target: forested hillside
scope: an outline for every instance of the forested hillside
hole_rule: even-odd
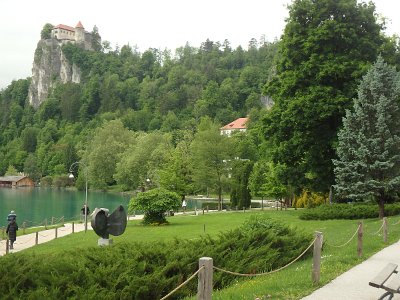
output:
[[[234,204],[248,206],[251,190],[252,196],[286,198],[301,194],[303,190],[326,193],[334,182],[332,159],[334,159],[338,133],[346,107],[350,108],[361,78],[380,54],[390,64],[399,67],[398,38],[384,36],[384,24],[379,21],[373,4],[358,3],[354,0],[337,1],[331,0],[318,1],[296,0],[289,8],[290,13],[282,39],[274,42],[250,40],[248,48],[232,48],[227,40],[222,43],[207,40],[198,47],[186,45],[173,51],[150,49],[141,53],[127,44],[112,50],[106,41],[98,51],[86,51],[72,44],[64,45],[62,51],[70,62],[76,64],[82,72],[82,83],[58,84],[44,103],[35,111],[27,101],[29,78],[16,81],[0,92],[0,175],[24,172],[39,182],[59,186],[70,184],[67,177],[70,165],[76,161],[82,161],[87,166],[90,187],[104,189],[116,186],[124,191],[162,186],[182,194],[215,192],[221,196],[223,192],[230,193]],[[236,134],[232,139],[220,135],[219,128],[235,119],[250,116],[247,134]],[[270,109],[265,107],[265,101],[272,98],[276,104]],[[84,172],[80,172],[77,184],[82,186]]]
[[[240,48],[232,49],[226,40],[222,45],[208,40],[198,48],[187,45],[177,50],[173,56],[170,51],[161,52],[152,48],[141,54],[127,45],[115,50],[104,48],[100,51],[87,51],[70,44],[64,46],[63,51],[69,60],[77,64],[82,70],[83,80],[81,84],[59,84],[44,103],[36,111],[26,102],[29,79],[15,81],[6,89],[1,92],[1,122],[0,136],[1,146],[0,173],[25,172],[38,181],[43,177],[67,175],[70,166],[75,160],[85,159],[90,170],[90,185],[101,189],[119,182],[126,189],[134,189],[144,184],[144,179],[149,178],[158,166],[150,166],[142,175],[137,171],[159,146],[173,149],[184,141],[191,142],[202,118],[207,117],[219,136],[219,126],[253,113],[256,118],[263,106],[261,100],[262,88],[271,72],[278,43],[259,42],[252,39],[247,50]],[[117,168],[118,161],[126,159],[121,154],[129,148],[138,156],[142,155],[137,166],[132,166],[137,180],[123,173],[129,161]],[[158,157],[150,164],[162,164],[165,159]],[[169,152],[159,150],[156,155],[166,156]],[[153,174],[155,184],[159,177]]]

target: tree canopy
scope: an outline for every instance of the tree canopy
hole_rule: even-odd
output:
[[[339,158],[333,161],[335,166],[336,183],[335,188],[337,194],[345,198],[356,200],[376,200],[380,207],[380,217],[383,217],[384,209],[384,203],[392,197],[396,197],[400,186],[400,111],[399,107],[400,91],[400,76],[394,67],[388,66],[381,56],[364,77],[358,89],[358,96],[354,101],[353,111],[347,110],[343,123],[343,128],[339,131],[337,152]]]
[[[383,27],[376,19],[374,3],[359,3],[355,0],[321,0],[317,1],[307,0],[296,0],[289,6],[289,17],[279,47],[280,56],[277,62],[276,75],[265,85],[265,93],[271,97],[275,103],[271,110],[263,119],[264,126],[263,131],[269,145],[273,161],[286,166],[282,180],[298,189],[307,188],[318,191],[327,191],[334,180],[332,160],[335,156],[335,147],[336,135],[346,108],[350,108],[351,100],[356,94],[357,85],[363,74],[376,58],[384,43],[385,39],[381,31]]]

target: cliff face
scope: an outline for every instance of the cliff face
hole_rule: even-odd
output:
[[[62,52],[61,47],[63,42],[56,39],[39,40],[35,53],[32,71],[32,78],[28,93],[29,102],[34,108],[38,108],[43,101],[46,100],[52,88],[54,88],[57,82],[67,83],[68,82],[80,83],[81,77],[81,73],[78,67],[70,64]]]

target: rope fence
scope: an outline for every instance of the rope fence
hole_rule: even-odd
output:
[[[326,240],[325,244],[329,246],[332,247],[340,248],[345,246],[350,243],[357,234],[361,226],[361,224],[359,224],[356,230],[352,236],[348,241],[341,245],[337,245],[329,244]]]
[[[183,283],[178,286],[173,290],[162,298],[159,300],[164,300],[166,299],[177,291],[181,288],[183,287],[195,277],[200,271],[204,269],[204,266],[202,266],[185,281]]]
[[[323,236],[321,232],[315,232],[315,237],[311,244],[298,256],[290,262],[283,266],[275,270],[261,273],[251,274],[242,273],[226,270],[213,265],[213,259],[206,257],[201,258],[199,264],[200,268],[184,282],[162,298],[159,300],[165,300],[174,293],[185,285],[198,274],[198,286],[197,299],[206,300],[211,300],[212,290],[212,284],[213,270],[222,272],[236,276],[251,277],[267,275],[281,271],[297,261],[314,245],[313,254],[313,258],[311,275],[313,284],[318,284],[320,280],[320,273],[321,257],[323,241]],[[327,246],[338,248],[345,247],[358,235],[357,252],[358,256],[361,257],[363,248],[363,222],[359,222],[356,230],[350,238],[344,243],[340,245],[337,245],[326,243]],[[377,232],[371,235],[375,235],[382,231],[384,238],[384,242],[387,243],[388,228],[387,225],[387,218],[383,218],[382,223]],[[207,274],[201,277],[201,267],[203,267]],[[400,220],[399,222],[390,225],[395,225],[400,224]],[[208,263],[209,267],[205,267]]]
[[[211,300],[213,286],[212,282],[213,278],[213,270],[222,272],[236,276],[251,277],[267,275],[278,272],[288,267],[300,259],[313,246],[313,258],[311,274],[312,282],[318,285],[320,278],[321,255],[323,242],[323,236],[321,232],[315,231],[315,237],[305,250],[294,259],[285,265],[277,269],[271,271],[253,274],[242,273],[226,270],[213,265],[213,259],[208,257],[203,257],[199,259],[199,269],[195,272],[183,282],[166,295],[159,300],[165,300],[190,282],[194,277],[198,276],[198,284],[197,299],[206,300]],[[326,245],[331,247],[340,248],[348,245],[355,237],[358,233],[357,253],[360,257],[362,254],[363,235],[363,223],[359,222],[357,229],[347,242],[340,245],[331,244],[326,242]],[[57,238],[58,234],[58,231],[67,231],[66,227],[58,227],[56,226],[53,234],[48,230],[48,234],[38,231],[28,240],[16,244],[22,245],[29,243],[35,238],[35,245],[39,244],[39,237],[46,238],[50,236]],[[388,228],[387,224],[388,224],[387,218],[383,218],[382,223],[378,231],[369,235],[375,235],[382,231],[384,238],[384,242],[387,243]],[[52,218],[52,223],[63,223],[63,226],[66,218],[62,217],[58,219]],[[6,238],[6,254],[9,254],[9,240]],[[72,222],[71,233],[74,233],[74,222]],[[41,224],[47,225],[47,218]],[[399,220],[391,226],[400,224]],[[3,226],[2,234],[3,238],[5,230]],[[24,227],[29,221],[24,221]]]
[[[316,237],[311,243],[300,255],[290,262],[282,267],[279,268],[275,270],[261,273],[253,274],[246,274],[230,271],[219,268],[215,266],[213,266],[214,269],[228,274],[239,276],[249,277],[260,276],[271,274],[282,270],[286,268],[295,262],[303,256],[314,244],[316,240]]]

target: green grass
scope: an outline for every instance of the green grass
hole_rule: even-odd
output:
[[[196,216],[190,215],[181,215],[167,218],[171,225],[156,227],[142,226],[139,221],[130,221],[124,234],[118,237],[112,237],[114,243],[127,242],[136,242],[167,241],[175,238],[190,239],[195,239],[205,234],[216,236],[220,233],[239,226],[253,214],[265,214],[272,218],[293,226],[307,233],[322,232],[327,243],[323,247],[321,270],[321,282],[315,286],[311,282],[311,258],[299,261],[279,272],[269,275],[249,279],[237,277],[237,282],[232,286],[220,291],[214,291],[212,299],[254,299],[258,297],[262,299],[269,295],[274,299],[299,299],[309,294],[314,290],[327,283],[342,273],[366,259],[386,246],[383,242],[382,234],[372,235],[381,227],[382,221],[377,219],[364,220],[364,239],[363,258],[358,258],[356,249],[358,240],[354,238],[346,247],[336,248],[328,245],[340,245],[346,243],[355,232],[358,226],[358,220],[303,221],[298,218],[299,210],[278,211],[274,210],[265,210],[265,211],[214,213]],[[81,232],[27,249],[23,252],[27,254],[44,253],[54,253],[80,247],[84,248],[96,246],[98,237],[91,229],[88,233]],[[399,220],[399,217],[390,217],[389,222],[389,244],[396,242],[400,235],[400,225],[391,225]],[[222,268],[225,266],[216,266]]]

